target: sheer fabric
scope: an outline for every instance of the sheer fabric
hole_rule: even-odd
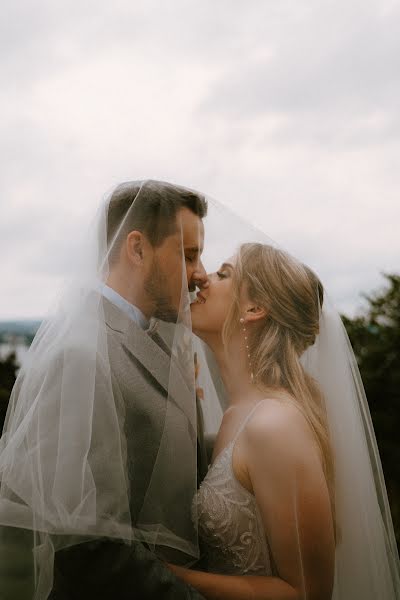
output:
[[[170,216],[168,198],[175,193],[204,198],[199,192],[160,182],[144,181],[127,184],[106,200],[71,266],[72,277],[61,292],[55,306],[39,330],[21,370],[13,392],[0,445],[0,540],[3,552],[3,574],[17,557],[31,568],[31,596],[38,600],[47,598],[52,586],[55,551],[81,542],[103,538],[121,540],[128,544],[137,539],[145,542],[163,558],[179,557],[182,564],[199,557],[197,526],[204,533],[204,511],[214,510],[213,526],[229,530],[228,522],[237,527],[235,539],[245,535],[236,557],[226,554],[225,569],[234,572],[272,572],[273,546],[262,530],[263,521],[255,502],[234,484],[230,471],[231,449],[227,448],[206,477],[203,490],[222,487],[232,493],[233,504],[227,509],[225,497],[217,507],[215,494],[207,500],[196,487],[206,469],[199,467],[199,437],[216,435],[228,400],[213,354],[192,333],[183,222],[178,221],[178,228],[169,230]],[[338,535],[335,554],[334,599],[394,600],[399,598],[399,561],[379,454],[358,369],[338,313],[325,298],[320,317],[320,332],[315,342],[301,357],[305,369],[317,381],[323,396],[335,467],[335,504]],[[146,292],[154,301],[143,320],[129,315],[103,295],[104,285],[109,285],[122,244],[132,229],[148,232],[156,245],[165,230],[174,241],[175,260],[169,264],[155,261],[147,273]],[[256,242],[276,246],[275,242],[209,197],[205,225],[204,267],[211,273],[243,243]],[[110,221],[111,200],[130,190],[132,203]],[[156,198],[168,199],[148,216],[141,220],[140,207]],[[130,297],[138,299],[142,290],[134,277],[125,281]],[[301,529],[291,538],[301,560]],[[139,265],[141,249],[132,238],[132,254]],[[299,505],[295,480],[291,486],[293,507]],[[222,543],[231,550],[236,541],[227,536]],[[254,543],[246,555],[246,533]],[[202,246],[201,226],[195,244]],[[199,433],[198,415],[205,426]]]
[[[24,598],[46,599],[52,589],[54,558],[57,550],[90,540],[143,541],[161,557],[171,557],[184,563],[198,557],[197,533],[190,516],[191,502],[197,487],[197,462],[198,446],[194,357],[190,324],[190,304],[184,247],[188,230],[180,215],[191,218],[191,246],[202,246],[201,218],[205,209],[204,197],[187,189],[161,182],[141,181],[122,184],[106,199],[88,233],[75,253],[76,259],[70,269],[73,275],[66,283],[49,315],[40,327],[20,372],[12,394],[0,447],[0,539],[2,554],[1,587],[5,590],[8,574],[20,568],[28,573]],[[192,208],[173,213],[176,198]],[[156,252],[166,243],[161,259]],[[129,236],[132,231],[138,231],[140,235]]]
[[[325,290],[324,301],[320,311],[319,333],[313,345],[302,354],[301,361],[305,370],[315,381],[322,394],[334,466],[334,495],[336,530],[335,567],[333,600],[347,600],[352,598],[396,600],[400,598],[400,573],[398,553],[379,453],[367,401],[355,357],[339,314],[329,297],[329,290]],[[247,554],[243,549],[240,534],[250,530],[250,521],[256,527],[260,522],[259,507],[238,484],[232,471],[232,444],[217,457],[193,503],[197,511],[199,531],[211,559],[209,569],[240,574],[251,564],[250,543]],[[235,253],[242,243],[257,242],[279,248],[274,241],[228,212],[221,223],[217,254],[223,253],[219,264]],[[252,530],[253,549],[259,560],[264,546],[271,551],[264,554],[265,574],[271,573],[271,567],[274,563],[273,548],[266,534],[264,521],[264,532]],[[217,389],[223,413],[229,400],[214,367],[208,358],[213,383],[210,387],[210,395]],[[298,526],[292,540],[297,549],[300,570],[303,559],[301,549],[303,532]],[[300,493],[295,473],[290,487],[293,507],[299,506]],[[223,211],[219,205],[210,202],[209,220],[215,215],[215,224]],[[211,406],[208,421],[215,431],[220,417]],[[210,256],[206,250],[205,265],[211,272],[215,270],[215,256]],[[247,526],[243,526],[242,506],[248,508]],[[294,439],[282,440],[282,447],[295,443]],[[306,584],[304,585],[302,598],[307,598]],[[293,520],[300,519],[295,507]],[[242,561],[235,554],[237,547]]]

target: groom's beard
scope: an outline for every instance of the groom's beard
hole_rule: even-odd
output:
[[[177,308],[173,306],[173,301],[168,290],[168,285],[169,281],[161,269],[158,261],[154,259],[150,273],[144,283],[144,289],[148,296],[153,307],[153,317],[154,317],[167,322],[176,322],[178,318],[178,312]]]

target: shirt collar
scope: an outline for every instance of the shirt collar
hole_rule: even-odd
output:
[[[149,321],[138,308],[134,305],[130,303],[113,289],[105,284],[103,284],[102,289],[102,293],[104,297],[105,297],[116,306],[119,308],[126,314],[143,329],[147,329],[149,326]]]

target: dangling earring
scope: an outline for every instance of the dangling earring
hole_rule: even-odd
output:
[[[251,361],[250,348],[249,348],[247,332],[245,324],[245,320],[242,316],[242,318],[240,318],[240,323],[242,326],[242,330],[244,334],[245,345],[248,359],[248,363],[250,372],[250,383],[254,383],[254,378],[252,366]]]

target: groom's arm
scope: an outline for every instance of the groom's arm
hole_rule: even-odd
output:
[[[54,586],[49,600],[112,600],[133,600],[137,598],[143,600],[205,600],[196,590],[176,577],[152,552],[139,542],[128,545],[122,542],[103,539],[76,545],[56,552],[54,574]]]
[[[182,600],[205,600],[194,588],[177,578],[156,555],[139,542],[126,543],[108,538],[99,538],[88,542],[88,540],[56,551],[54,562],[54,582],[50,600],[124,600]],[[102,440],[96,439],[92,441],[89,460],[96,481],[98,475],[96,468],[103,464],[101,457],[104,452]],[[123,422],[124,416],[123,400],[117,383],[113,376],[112,381],[117,414]],[[104,383],[101,368],[96,375],[96,399],[104,398],[108,391],[108,384]],[[102,416],[98,407],[107,404],[104,402],[96,402],[92,421]],[[108,489],[110,501],[113,502],[112,489]],[[54,545],[57,549],[57,539]]]

